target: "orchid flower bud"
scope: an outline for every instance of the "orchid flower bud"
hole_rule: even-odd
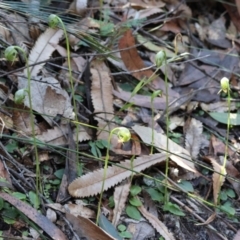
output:
[[[120,127],[116,129],[118,130],[117,135],[117,136],[119,140],[121,143],[128,142],[131,138],[131,134],[129,130],[130,129],[128,129],[124,127]]]
[[[166,58],[166,54],[165,51],[162,50],[158,52],[155,56],[155,62],[157,67],[161,67]]]
[[[54,14],[50,14],[52,15],[49,15],[48,19],[48,23],[51,28],[56,28],[60,22],[60,20],[58,16]]]

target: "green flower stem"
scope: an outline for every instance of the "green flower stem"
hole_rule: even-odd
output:
[[[76,101],[74,95],[74,85],[73,81],[71,64],[70,51],[70,46],[68,37],[65,25],[64,24],[60,17],[56,16],[58,15],[51,14],[49,17],[49,26],[55,28],[60,23],[64,32],[65,37],[66,41],[67,55],[67,59],[69,74],[71,88],[71,92],[73,99],[73,106],[75,114],[75,121],[78,122],[77,113],[78,112],[77,109]],[[76,129],[76,144],[77,156],[77,160],[79,157],[79,150],[78,146],[79,138],[78,134],[79,132],[79,124],[75,123]]]
[[[167,67],[166,54],[164,51],[165,55],[165,68],[164,77],[166,93],[166,136],[167,134],[166,151],[167,155],[166,162],[165,173],[166,177],[168,177],[169,163],[169,108],[168,89],[167,72]],[[166,183],[165,188],[165,204],[167,204],[168,200],[167,185]]]
[[[18,50],[23,53],[23,55],[25,59],[27,67],[27,76],[28,82],[27,91],[26,91],[28,95],[30,112],[30,120],[32,131],[33,139],[33,143],[35,151],[36,165],[36,191],[38,194],[39,190],[42,192],[40,181],[40,163],[38,153],[37,143],[35,135],[34,121],[34,117],[32,109],[33,109],[32,105],[31,92],[31,77],[30,70],[29,66],[28,59],[25,52],[21,47],[17,46],[9,46],[5,51],[5,56],[7,60],[14,61],[15,57],[16,59],[17,51],[15,50]]]
[[[98,203],[98,208],[96,220],[96,224],[98,225],[100,213],[101,213],[101,207],[102,199],[104,188],[106,177],[108,165],[108,163],[110,156],[109,154],[110,150],[111,141],[113,134],[117,132],[117,135],[119,139],[119,141],[123,143],[128,141],[131,139],[131,135],[130,131],[126,128],[122,127],[118,127],[113,129],[112,130],[109,135],[108,140],[108,146],[105,159],[104,170],[102,185],[99,202]]]

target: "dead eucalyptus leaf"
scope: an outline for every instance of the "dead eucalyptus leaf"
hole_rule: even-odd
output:
[[[113,215],[112,224],[116,227],[120,218],[120,216],[125,206],[125,204],[127,200],[129,193],[131,185],[131,183],[129,180],[127,183],[121,184],[121,185],[116,187],[114,193],[114,200],[115,206],[113,211]]]
[[[172,139],[168,139],[168,150],[170,153],[169,157],[170,157],[172,161],[173,161],[180,166],[198,175],[199,174],[195,167],[190,155],[190,153],[185,149],[171,140]],[[166,136],[162,134],[157,132],[151,128],[137,125],[136,125],[132,127],[132,128],[140,137],[144,143],[151,145],[152,143],[152,134],[154,134],[154,145],[156,148],[156,150],[160,152],[167,151],[167,138]]]
[[[104,190],[106,190],[112,187],[133,174],[131,170],[133,168],[134,171],[140,172],[153,165],[161,162],[166,160],[166,153],[161,153],[147,156],[143,156],[136,158],[132,163],[129,159],[115,166],[108,167],[105,181]],[[69,185],[68,190],[71,196],[76,197],[83,197],[92,196],[97,194],[101,192],[104,169],[99,169],[99,170],[91,172],[75,180]]]
[[[193,158],[196,158],[199,153],[201,143],[203,128],[203,126],[201,122],[193,118],[192,118],[187,128],[185,138],[185,144],[186,150],[188,150]]]
[[[166,225],[162,222],[155,216],[146,210],[143,206],[138,207],[138,209],[141,213],[151,224],[157,231],[159,233],[163,236],[165,240],[175,240],[175,238],[171,232],[167,229]]]
[[[99,139],[108,141],[109,135],[112,129],[116,127],[116,125],[112,123],[107,122],[106,120],[111,121],[114,115],[113,102],[112,89],[112,85],[109,70],[103,61],[96,60],[91,63],[92,84],[91,91],[92,101],[94,108],[94,113],[96,113],[95,118],[98,122],[99,130],[97,134]],[[114,149],[118,142],[117,138],[114,134],[111,139],[111,143]]]
[[[218,201],[218,197],[222,186],[225,180],[226,170],[224,167],[217,163],[215,159],[211,157],[209,157],[207,158],[211,161],[214,171],[215,171],[212,176],[213,182],[213,190],[214,204],[217,205]]]
[[[39,78],[36,77],[35,81],[31,81],[31,94],[32,108],[39,113],[41,113],[43,118],[51,125],[53,124],[52,118],[58,114],[69,119],[74,119],[74,114],[69,95],[66,91],[62,89],[59,82],[53,77]],[[26,78],[19,76],[18,79],[18,89],[27,89],[27,82]],[[24,106],[30,107],[29,101],[28,97],[25,97],[24,102]]]

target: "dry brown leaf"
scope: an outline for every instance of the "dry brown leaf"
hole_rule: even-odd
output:
[[[31,78],[32,77],[36,77],[39,72],[45,63],[38,64],[35,63],[37,63],[43,61],[48,60],[51,55],[55,49],[55,47],[58,43],[63,34],[63,30],[59,29],[48,28],[38,39],[35,44],[30,53],[28,59],[28,63],[31,64],[37,64],[30,67]],[[25,76],[27,76],[27,69],[25,69],[24,74],[25,72]]]
[[[240,174],[238,170],[233,166],[231,162],[227,161],[226,166],[226,170],[229,177],[229,178],[226,179],[232,184],[232,185],[234,189],[238,196],[239,201],[240,199],[240,181],[239,183],[240,178]],[[235,178],[234,180],[231,178]],[[237,179],[237,181],[235,180],[236,179]]]
[[[109,135],[112,129],[113,129],[117,126],[112,123],[108,123],[105,119],[111,121],[114,115],[113,102],[112,89],[112,85],[109,70],[103,61],[96,60],[91,63],[92,84],[91,91],[92,101],[94,108],[94,112],[96,113],[95,118],[98,122],[99,130],[97,134],[99,139],[108,141]],[[118,142],[117,138],[114,134],[111,139],[111,143],[114,149]]]
[[[26,18],[20,15],[15,12],[14,13],[4,12],[2,8],[1,11],[1,15],[3,15],[5,20],[9,21],[12,24],[7,24],[7,28],[11,30],[11,34],[15,44],[20,47],[24,50],[27,55],[28,52],[28,48],[26,44],[27,41],[30,41],[29,31],[28,24]],[[23,60],[25,61],[24,57]],[[11,40],[10,43],[12,42]]]
[[[196,158],[199,153],[201,143],[203,128],[203,126],[201,122],[193,118],[192,118],[187,128],[185,138],[185,144],[186,150],[188,150],[193,158]]]
[[[67,133],[67,126],[61,125],[61,127],[55,127],[52,129],[50,129],[45,132],[44,132],[40,135],[36,136],[37,139],[45,143],[58,146],[67,144],[67,138],[65,134]]]
[[[227,174],[225,169],[219,164],[218,164],[214,158],[208,157],[208,158],[211,162],[213,166],[214,172],[212,177],[213,181],[213,190],[214,204],[217,205],[218,201],[218,197],[222,186],[225,180],[225,175]],[[222,174],[219,174],[220,173]]]
[[[141,213],[151,224],[157,231],[159,233],[163,236],[165,240],[175,240],[175,238],[171,232],[167,229],[166,225],[162,222],[155,216],[147,211],[143,206],[138,207],[138,209]]]
[[[174,142],[170,139],[168,139],[169,147],[168,149],[170,153],[174,153],[175,154],[170,154],[169,156],[175,163],[184,168],[198,175],[198,171],[197,171],[191,158],[190,153],[179,145]],[[168,150],[167,149],[167,138],[166,136],[151,129],[152,128],[136,125],[131,128],[140,136],[140,137],[144,143],[151,145],[152,143],[152,134],[154,131],[154,144],[156,148],[156,150],[160,152]]]
[[[32,108],[39,113],[41,113],[43,118],[51,125],[53,124],[52,118],[53,118],[58,114],[64,117],[69,119],[73,119],[75,114],[74,114],[70,98],[67,92],[61,88],[59,81],[52,77],[48,77],[44,78],[35,77],[35,81],[31,81],[31,94]],[[18,76],[18,89],[27,89],[27,84],[26,78]],[[26,96],[24,100],[24,105],[29,107],[29,100]]]
[[[28,204],[23,202],[20,200],[6,193],[0,192],[0,197],[7,201],[12,205],[14,206],[21,212],[25,215],[47,233],[52,239],[67,240],[67,238],[63,232],[58,228],[49,220],[35,209]]]
[[[74,215],[67,213],[66,212],[66,217],[67,219],[71,224],[74,230],[81,239],[84,238],[88,239],[89,240],[100,240],[98,239],[105,240],[114,240],[114,238],[112,237],[106,232],[91,221],[88,219],[80,216],[76,217]]]
[[[211,213],[211,216],[203,223],[194,224],[198,226],[207,225],[213,221],[216,217],[216,212],[215,211],[212,215]]]
[[[14,106],[13,117],[12,117],[14,128],[15,129],[20,132],[23,136],[28,136],[32,135],[32,128],[30,118],[30,114],[23,105],[17,105],[15,104]],[[40,134],[40,130],[37,125],[34,125],[35,134]]]
[[[157,8],[161,8],[165,6],[165,3],[163,1],[159,0],[158,1],[152,0],[148,1],[142,0],[132,0],[124,6],[123,7],[123,8],[127,7],[127,8],[131,7],[131,8],[139,10],[140,9],[148,9]]]
[[[68,212],[73,215],[77,217],[80,216],[86,218],[95,218],[96,216],[95,212],[89,208],[85,206],[81,203],[80,204],[76,204],[68,203],[69,204],[65,204],[64,207],[66,210]]]
[[[228,112],[229,110],[228,102],[226,101],[218,101],[220,102],[210,103],[211,104],[200,103],[200,107],[203,108],[201,109],[207,112]],[[231,100],[230,109],[232,111],[233,111],[237,109],[236,102],[232,102]]]
[[[114,191],[114,199],[115,207],[114,205],[113,215],[112,224],[116,227],[120,218],[120,216],[125,206],[125,204],[127,200],[131,185],[131,183],[129,180],[127,183],[121,184],[121,185],[116,187]]]
[[[166,91],[165,84],[163,80],[161,78],[154,74],[154,72],[150,69],[142,71],[136,71],[145,68],[144,62],[143,61],[140,57],[135,46],[136,45],[134,37],[131,30],[127,30],[124,34],[119,41],[119,48],[122,60],[129,71],[134,71],[132,74],[134,77],[140,81],[145,78],[149,79],[150,78],[154,79],[147,85],[153,90],[157,90],[161,89],[165,94]],[[169,96],[174,97],[178,97],[179,95],[178,93],[173,90],[172,90],[169,86],[168,91]]]
[[[136,158],[131,164],[131,160],[127,160],[115,166],[108,167],[105,181],[104,190],[106,190],[112,187],[133,174],[131,170],[133,166],[134,171],[140,172],[153,165],[161,162],[166,160],[166,153],[159,153],[161,154],[156,154],[148,156],[143,156]],[[99,170],[91,172],[75,180],[69,185],[68,190],[71,196],[76,197],[81,197],[92,196],[97,194],[101,192],[102,184],[104,169],[99,169]]]

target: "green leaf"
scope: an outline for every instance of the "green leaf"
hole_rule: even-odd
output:
[[[54,174],[58,179],[62,179],[65,169],[63,168],[64,169],[60,169],[54,172]]]
[[[225,205],[220,206],[220,210],[221,210],[226,213],[230,215],[230,216],[234,216],[235,214],[235,209],[231,207],[231,203],[229,201],[224,204]]]
[[[3,218],[5,223],[6,222],[7,224],[11,224],[15,223],[18,216],[18,211],[14,208],[10,208],[12,209],[7,209],[2,211],[1,215]]]
[[[131,239],[132,238],[132,234],[130,232],[126,231],[122,232],[119,233],[119,234],[122,238],[127,239]]]
[[[125,231],[126,230],[126,226],[122,224],[118,225],[117,229],[121,232]]]
[[[156,190],[152,188],[150,188],[146,189],[146,190],[151,197],[151,198],[153,201],[157,201],[162,202],[164,199],[163,194]]]
[[[105,148],[104,147],[103,143],[102,145],[102,140],[99,140],[95,142],[96,146],[101,149]]]
[[[20,200],[26,200],[26,198],[27,198],[25,194],[18,192],[13,192],[12,195],[13,196]]]
[[[16,150],[18,147],[17,142],[13,140],[10,140],[8,144],[5,146],[6,150],[10,153],[13,153],[15,149]]]
[[[226,190],[227,195],[231,198],[235,198],[236,196],[235,192],[233,191],[235,190],[233,190],[229,188],[229,189]]]
[[[134,185],[132,187],[131,185],[130,192],[132,196],[135,196],[140,193],[142,189],[141,188],[140,186]]]
[[[100,35],[104,37],[104,36],[108,36],[114,32],[114,24],[112,23],[108,23],[104,22],[106,23],[100,24]]]
[[[37,196],[35,192],[31,191],[29,193],[29,198],[30,202],[35,209],[39,209],[40,204],[39,197]]]
[[[228,113],[212,112],[208,114],[210,115],[210,116],[217,121],[224,124],[228,124]],[[240,114],[234,113],[230,113],[230,125],[236,126],[240,125]]]
[[[83,100],[82,96],[78,95],[74,95],[74,98],[77,102],[82,103],[83,101]]]
[[[113,196],[112,195],[109,199],[108,205],[110,208],[114,208],[115,205]]]
[[[221,191],[220,194],[220,198],[222,201],[226,201],[228,198],[227,193],[226,195],[226,191]]]
[[[113,237],[118,240],[122,240],[122,239],[116,229],[108,219],[102,214],[100,214],[99,221],[99,226]]]
[[[165,204],[163,209],[164,211],[168,211],[178,216],[185,216],[185,214],[179,207],[179,206],[170,202],[167,202],[169,203]]]
[[[1,197],[0,199],[0,210],[2,210],[4,206],[4,201]]]
[[[127,205],[126,210],[127,215],[131,218],[136,220],[140,220],[141,219],[141,215],[139,211],[136,207],[129,205]]]
[[[92,152],[93,156],[98,157],[97,150],[95,149],[97,149],[95,145],[91,146],[90,144],[91,148],[91,154]]]
[[[52,180],[49,180],[49,184],[50,183],[53,185],[60,185],[61,182],[60,179],[56,179]]]
[[[142,206],[142,202],[137,198],[135,197],[133,197],[129,199],[130,204],[137,207]]]
[[[106,148],[109,148],[110,146],[107,140],[101,140],[101,144]]]
[[[194,192],[194,190],[192,184],[188,181],[183,180],[176,185],[178,185],[183,189],[188,192]]]
[[[119,83],[120,88],[124,90],[124,91],[131,92],[132,92],[132,91],[134,88],[132,84],[128,82],[124,83]]]

